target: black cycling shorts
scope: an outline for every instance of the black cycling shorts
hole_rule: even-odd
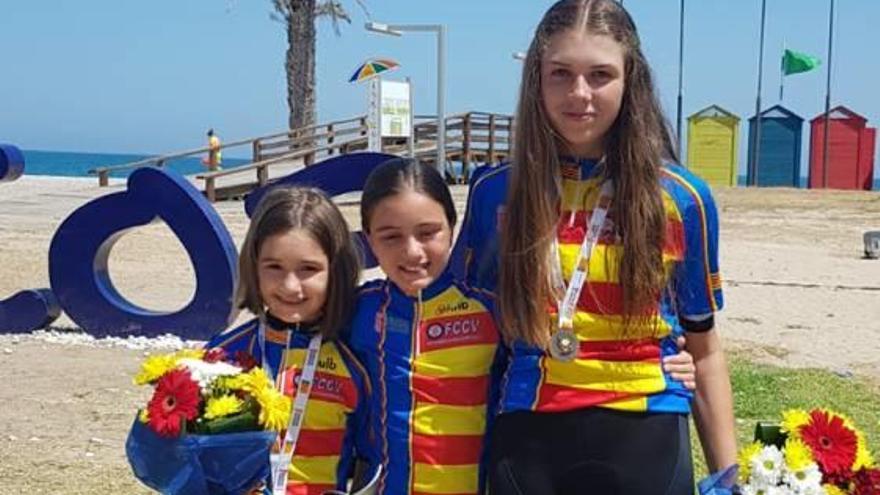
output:
[[[623,412],[599,408],[587,408],[573,411],[556,413],[514,412],[500,415],[495,422],[490,440],[489,491],[490,495],[694,495],[694,485],[687,416],[678,414],[656,414]]]

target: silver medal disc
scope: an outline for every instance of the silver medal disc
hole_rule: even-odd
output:
[[[562,361],[571,361],[576,357],[579,346],[579,343],[573,331],[569,330],[559,330],[552,337],[550,345],[550,353],[553,358]]]

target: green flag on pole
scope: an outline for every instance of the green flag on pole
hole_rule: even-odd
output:
[[[821,64],[821,60],[819,58],[803,53],[785,49],[782,62],[783,75],[788,75],[810,71],[816,68]]]

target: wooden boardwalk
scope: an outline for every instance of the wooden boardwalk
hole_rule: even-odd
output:
[[[352,118],[224,144],[220,149],[247,146],[252,150],[252,162],[231,168],[196,174],[188,178],[212,201],[241,198],[252,190],[324,159],[338,155],[367,150],[368,123],[365,115]],[[446,116],[446,145],[444,170],[449,183],[467,183],[470,167],[477,164],[505,161],[509,157],[513,125],[512,116],[478,112]],[[437,118],[429,116],[416,117],[413,135],[412,151],[417,159],[428,164],[436,164]],[[142,166],[161,166],[175,158],[205,155],[209,148],[200,148],[155,157],[117,166],[97,168],[89,172],[98,176],[100,187],[110,187],[110,172],[133,169]],[[384,138],[382,145],[382,152],[404,156],[410,156],[410,144],[407,138]]]

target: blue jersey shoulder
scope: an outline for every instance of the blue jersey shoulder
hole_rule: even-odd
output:
[[[227,352],[236,352],[240,350],[245,350],[252,344],[252,340],[256,335],[259,322],[259,318],[253,318],[240,326],[227,330],[213,337],[205,344],[205,348],[223,347]]]
[[[710,208],[714,210],[715,202],[709,185],[701,178],[689,170],[677,164],[667,164],[663,168],[662,184],[676,202],[683,213],[694,207],[702,209]]]

